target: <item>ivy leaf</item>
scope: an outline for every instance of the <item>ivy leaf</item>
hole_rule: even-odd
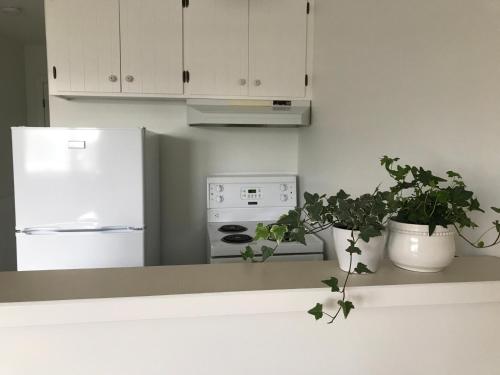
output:
[[[492,207],[490,208],[495,212],[500,214],[500,208]]]
[[[315,317],[315,320],[318,320],[322,318],[323,316],[323,305],[319,303],[315,303],[317,304],[307,312]]]
[[[480,211],[485,212],[480,208],[480,204],[479,202],[476,198],[472,198],[470,202],[469,210],[472,211]]]
[[[326,280],[322,280],[322,283],[330,287],[332,292],[340,292],[340,289],[338,285],[338,279],[334,277],[330,277],[332,278]]]
[[[337,194],[336,196],[338,200],[344,200],[350,197],[350,195],[345,192],[345,191],[341,189]]]
[[[305,229],[304,227],[300,227],[295,229],[291,232],[291,239],[300,243],[304,245],[306,245],[305,234]]]
[[[287,225],[287,227],[289,227],[293,228],[298,227],[301,225],[300,219],[301,213],[301,209],[299,208],[294,209],[296,210],[291,210],[286,214],[281,216],[277,222],[278,225]]]
[[[253,260],[255,254],[251,246],[246,246],[245,249],[245,251],[241,251],[241,254],[244,261],[249,260],[247,259]]]
[[[350,301],[343,301],[341,300],[337,303],[341,306],[344,317],[347,318],[351,310],[354,309],[354,306],[352,302]]]
[[[457,178],[461,179],[462,177],[461,175],[453,171],[447,171],[447,173],[448,177],[453,178]]]
[[[432,236],[437,226],[437,224],[432,222],[430,223],[429,224],[429,236]]]
[[[264,246],[261,247],[262,259],[262,261],[265,261],[273,255],[275,251],[276,250],[272,248],[264,245]]]
[[[258,223],[256,228],[254,240],[267,240],[270,235],[269,228],[265,225],[262,223]]]
[[[363,241],[368,243],[370,239],[370,238],[380,236],[381,234],[380,230],[376,229],[374,226],[370,225],[362,228],[361,228],[359,236]]]
[[[278,244],[282,242],[287,232],[287,227],[283,225],[273,225],[270,230],[270,234],[272,235],[272,238],[274,238]]]
[[[497,232],[500,233],[500,221],[497,220],[493,222],[493,226],[494,225]]]
[[[320,198],[318,194],[317,193],[313,194],[311,194],[307,192],[305,192],[304,195],[304,199],[306,203],[306,204],[311,205],[315,204],[319,199]]]
[[[365,273],[369,273],[367,274],[373,273],[372,271],[368,269],[368,267],[364,264],[360,262],[359,261],[354,271],[359,274]]]
[[[357,254],[361,254],[361,249],[360,249],[357,247],[353,245],[351,245],[345,250],[349,253],[352,254],[356,253]]]

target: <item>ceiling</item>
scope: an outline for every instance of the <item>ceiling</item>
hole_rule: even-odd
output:
[[[22,13],[19,15],[11,15],[5,14],[0,11],[0,35],[16,40],[23,44],[36,44],[45,42],[44,9],[44,0],[0,0],[0,8],[7,7],[17,7],[22,9]]]

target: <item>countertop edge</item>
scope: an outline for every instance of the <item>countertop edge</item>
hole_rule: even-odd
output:
[[[307,288],[305,289],[289,289],[166,295],[46,301],[0,303],[0,327],[44,326],[53,325],[181,318],[287,313],[305,312],[317,302],[323,303],[328,310],[336,307],[336,295],[331,293],[328,288]],[[468,282],[366,286],[353,286],[348,289],[348,298],[353,301],[357,309],[389,307],[419,306],[482,303],[500,303],[500,281]]]

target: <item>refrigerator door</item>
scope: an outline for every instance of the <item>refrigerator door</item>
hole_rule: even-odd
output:
[[[16,229],[43,227],[56,228],[92,228],[122,224],[136,228],[144,227],[143,212],[143,129],[78,129],[56,128],[29,128],[19,127],[12,130],[16,217]]]
[[[125,267],[144,266],[144,230],[115,230],[76,232],[72,231],[62,232],[53,232],[45,231],[26,233],[16,233],[17,251],[17,266],[19,271],[89,268]]]

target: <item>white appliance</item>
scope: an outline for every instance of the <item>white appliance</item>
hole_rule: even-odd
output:
[[[273,224],[282,215],[295,208],[297,204],[297,189],[296,176],[284,175],[236,175],[231,176],[213,176],[207,178],[207,205],[208,257],[209,263],[242,262],[241,252],[249,244],[259,256],[261,245],[275,247],[275,242],[268,240],[254,241],[255,229],[258,223],[269,225]],[[324,260],[324,246],[322,240],[313,234],[306,235],[306,245],[293,241],[281,243],[271,261]]]
[[[297,127],[310,125],[311,121],[311,102],[307,100],[296,100],[292,101],[274,100],[199,99],[187,99],[187,117],[189,126],[214,126],[237,127]]]
[[[141,266],[159,264],[159,148],[157,135],[142,128],[130,129],[86,129],[13,127],[12,131],[16,224],[17,262],[18,270],[36,270]]]

